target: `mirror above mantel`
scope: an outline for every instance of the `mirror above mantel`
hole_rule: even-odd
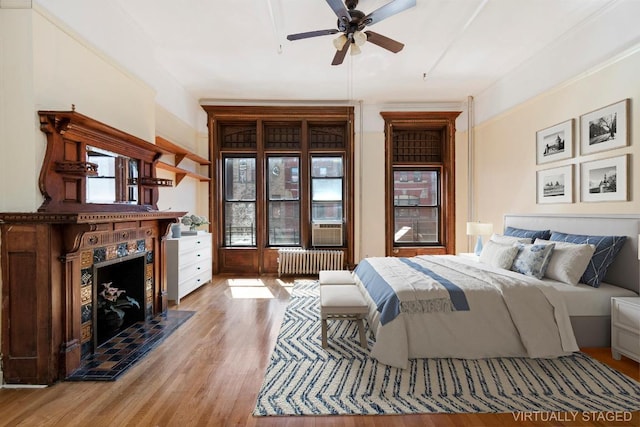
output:
[[[151,211],[157,210],[158,186],[173,186],[173,181],[156,177],[156,164],[163,151],[153,144],[74,111],[39,111],[41,130],[47,135],[47,149],[40,174],[39,185],[45,200],[38,210],[42,212],[80,212]]]

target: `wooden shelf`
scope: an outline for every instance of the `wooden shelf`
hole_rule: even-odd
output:
[[[196,154],[189,151],[184,148],[169,141],[159,136],[156,136],[156,146],[162,150],[166,154],[175,155],[175,166],[178,166],[183,159],[186,158],[192,160],[201,165],[209,165],[212,163],[210,161]]]
[[[162,160],[157,163],[158,168],[175,173],[176,177],[176,187],[181,182],[184,177],[190,177],[198,180],[202,182],[206,182],[210,181],[210,177],[187,170],[179,167],[179,164],[186,158],[195,162],[202,166],[211,165],[210,161],[194,153],[159,136],[156,136],[156,145],[164,154],[173,155],[174,157],[174,163],[173,165]]]
[[[210,181],[210,178],[206,176],[193,172],[185,170],[165,162],[159,161],[156,166],[157,168],[169,171],[175,173],[176,177],[176,186],[181,182],[184,177],[188,176],[192,178],[197,179],[202,182],[206,182]]]

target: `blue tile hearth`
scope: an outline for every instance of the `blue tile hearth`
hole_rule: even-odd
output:
[[[153,349],[160,344],[196,312],[189,311],[168,310],[165,314],[161,314],[150,320],[134,324],[97,348],[96,352],[83,360],[83,365],[67,378],[68,381],[114,381],[129,368],[142,359]]]

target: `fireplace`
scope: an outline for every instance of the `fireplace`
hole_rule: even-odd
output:
[[[94,349],[136,322],[145,320],[147,311],[145,289],[145,267],[146,251],[139,254],[132,255],[117,259],[94,264],[93,298],[92,305],[93,334],[93,343]],[[107,296],[103,296],[106,290]],[[110,294],[108,290],[113,290]],[[133,304],[129,298],[133,299]]]
[[[4,303],[3,307],[2,360],[5,382],[15,384],[51,384],[69,376],[82,365],[84,359],[93,355],[97,345],[106,338],[98,338],[93,309],[97,296],[96,288],[100,283],[113,282],[113,286],[123,289],[139,302],[141,309],[137,315],[129,317],[127,321],[134,322],[151,318],[167,310],[166,276],[164,263],[165,239],[170,227],[183,212],[54,214],[44,213],[0,213],[0,233]]]

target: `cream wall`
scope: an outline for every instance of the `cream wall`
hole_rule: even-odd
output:
[[[33,142],[36,138],[36,132],[40,132],[36,127],[36,116],[34,112],[33,57],[32,53],[33,47],[32,27],[33,15],[30,10],[18,9],[0,9],[0,189],[0,211],[28,211],[42,203],[37,182],[41,157],[36,156],[36,146]]]
[[[494,230],[502,230],[503,214],[510,213],[623,214],[640,212],[640,187],[637,183],[640,170],[640,131],[640,110],[638,106],[640,102],[640,49],[589,73],[584,74],[561,86],[536,97],[501,115],[476,126],[474,130],[474,161],[473,192],[475,200],[474,219],[494,223]],[[581,115],[622,100],[630,98],[630,146],[605,152],[581,156],[579,146],[579,119]],[[627,154],[631,154],[628,174],[629,202],[581,202],[579,190],[579,166],[581,162]],[[574,158],[537,166],[535,144],[537,131],[562,122],[574,118]],[[574,204],[536,204],[536,171],[561,166],[574,164]]]

